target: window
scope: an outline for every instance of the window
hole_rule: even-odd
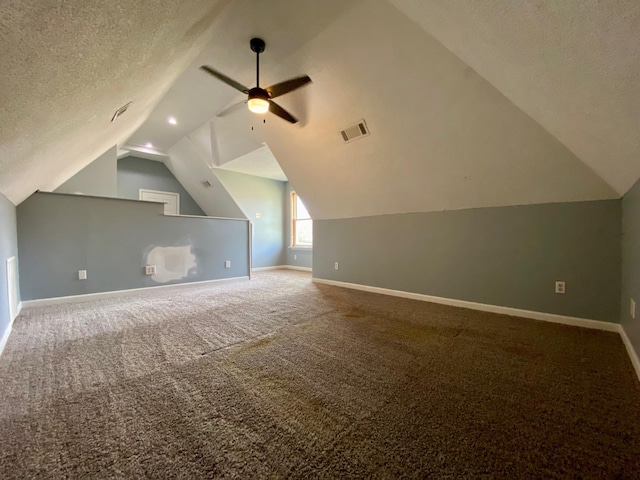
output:
[[[291,245],[294,247],[302,247],[311,248],[313,235],[312,226],[312,220],[306,208],[299,197],[295,192],[291,192],[292,218],[292,241]]]

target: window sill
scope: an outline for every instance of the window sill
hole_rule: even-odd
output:
[[[294,246],[290,246],[288,248],[291,250],[312,251],[313,247]]]

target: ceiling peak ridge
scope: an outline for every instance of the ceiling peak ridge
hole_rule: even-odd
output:
[[[399,8],[394,0],[389,0],[392,5],[401,13],[430,37],[453,55],[469,69],[469,71],[474,73],[509,102],[513,106],[534,122],[542,130],[556,141],[574,157],[578,161],[602,181],[611,191],[611,193],[616,194],[619,198],[626,192],[620,192],[608,181],[604,178],[587,162],[537,120],[533,117],[512,98],[501,89],[479,72],[447,45],[441,41],[436,37],[419,22]]]

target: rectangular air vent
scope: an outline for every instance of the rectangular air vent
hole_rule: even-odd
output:
[[[358,123],[352,126],[346,128],[340,132],[343,139],[346,144],[357,139],[359,139],[369,135],[369,132],[365,120],[363,119]]]

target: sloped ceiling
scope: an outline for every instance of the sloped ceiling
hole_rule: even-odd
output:
[[[281,168],[275,157],[267,145],[264,145],[259,148],[249,153],[239,157],[223,165],[219,170],[226,170],[238,173],[242,173],[279,181],[284,182],[288,180]]]
[[[266,116],[266,124],[245,109],[215,121],[217,131],[227,136],[235,135],[254,144],[267,143],[315,219],[410,212],[614,198],[619,195],[583,161],[500,92],[425,31],[386,1],[368,0],[342,12],[318,34],[275,63],[269,60],[270,49],[264,55],[270,82],[307,72],[314,83],[278,101],[303,119],[300,125],[290,125],[273,116]],[[250,32],[244,33],[245,45],[238,45],[238,59],[227,63],[212,58],[212,65],[250,86],[252,69],[243,58]],[[339,130],[365,118],[372,136],[344,145]],[[237,98],[232,89],[206,76],[199,79],[184,75],[175,83],[205,82],[218,92],[227,92],[226,103],[217,98],[216,109]],[[162,103],[174,103],[171,91]]]
[[[260,143],[253,142],[251,138],[223,129],[225,122],[215,119],[201,126],[191,133],[187,137],[194,145],[200,157],[212,168],[220,168],[232,171],[280,181],[288,181],[277,160],[267,145]],[[223,123],[222,127],[216,127],[216,123]]]
[[[607,17],[598,6],[569,1],[581,14],[557,13],[552,31],[560,35],[561,47],[549,39],[546,24],[556,2],[422,2],[374,0],[345,1],[279,0],[235,0],[228,4],[205,2],[165,2],[149,33],[142,8],[107,1],[92,15],[111,25],[123,20],[113,9],[129,13],[128,21],[147,33],[140,37],[130,28],[109,49],[109,29],[87,40],[99,62],[108,62],[123,45],[140,55],[151,35],[153,47],[142,62],[132,53],[127,58],[128,74],[83,77],[83,62],[78,60],[77,25],[59,46],[59,54],[47,69],[68,82],[81,77],[58,96],[59,83],[39,84],[35,74],[17,64],[21,42],[30,43],[28,29],[38,30],[38,24],[28,25],[24,34],[12,34],[11,73],[1,72],[3,83],[13,75],[27,78],[28,88],[18,80],[6,84],[19,90],[11,108],[27,107],[20,124],[0,137],[0,190],[16,202],[36,189],[54,188],[115,142],[141,146],[150,141],[159,151],[168,153],[175,168],[201,179],[230,152],[213,152],[206,139],[213,118],[216,132],[234,139],[226,145],[268,145],[314,218],[335,218],[377,214],[617,198],[640,174],[640,163],[633,158],[638,146],[630,124],[637,125],[638,84],[630,85],[638,68],[624,63],[637,54],[636,6],[629,2],[612,3]],[[247,41],[258,34],[268,42],[261,64],[263,86],[306,72],[314,83],[278,101],[302,119],[293,126],[271,115],[264,122],[244,109],[218,120],[214,113],[240,98],[234,90],[197,70],[200,64],[209,64],[250,87],[254,84],[254,58]],[[90,119],[105,97],[111,99],[106,116],[128,100],[145,107],[126,114],[120,127]],[[58,108],[66,98],[79,97],[87,114],[64,113],[57,119],[51,107],[42,119],[34,105],[50,96]],[[365,118],[372,136],[347,144],[342,143],[339,130]],[[168,40],[177,38],[200,18],[200,39],[168,47]],[[510,57],[519,52],[538,61],[528,72]],[[618,81],[616,88],[599,88],[608,80]],[[620,98],[634,94],[625,111]],[[177,127],[165,123],[168,115],[178,118]],[[623,31],[608,36],[607,28],[622,27]],[[573,61],[578,73],[563,73]],[[606,53],[596,55],[588,51],[598,46]],[[517,29],[518,15],[529,18]],[[504,23],[492,19],[491,11],[497,12]],[[602,64],[605,54],[617,57]],[[578,83],[580,75],[594,77]],[[560,55],[569,43],[573,48]]]
[[[636,0],[576,0],[570,1],[540,0],[515,1],[448,0],[444,1],[390,0],[395,5],[475,70],[558,139],[622,195],[633,185],[640,175],[640,3]]]
[[[0,192],[17,204],[37,189],[53,190],[113,145],[123,141],[137,129],[171,85],[209,40],[210,26],[228,1],[202,0],[160,0],[149,3],[124,0],[77,0],[59,1],[22,0],[2,3],[0,10],[0,89]],[[133,102],[127,112],[114,123],[109,122],[115,110],[129,102]]]
[[[164,162],[177,179],[206,214],[213,217],[245,218],[242,211],[234,200],[229,194],[213,171],[200,155],[195,144],[187,138],[183,138],[176,143],[170,151],[170,158]]]
[[[612,198],[617,193],[568,149],[469,67],[387,2],[372,1],[364,8],[351,10],[320,35],[302,56],[303,68],[316,82],[304,92],[308,97],[308,124],[296,134],[287,135],[282,123],[271,122],[275,129],[267,134],[267,142],[314,218],[331,218],[417,211],[425,211]],[[367,121],[372,136],[344,145],[338,131],[361,118]]]
[[[201,71],[198,67],[205,64],[210,65],[247,86],[255,85],[255,54],[249,48],[249,39],[258,35],[267,41],[267,50],[261,57],[261,83],[266,86],[284,79],[278,75],[278,66],[294,52],[302,48],[344,12],[359,5],[362,0],[234,0],[214,21],[212,36],[209,43],[175,83],[144,124],[129,138],[128,143],[141,146],[150,141],[159,149],[166,151],[186,135],[198,128],[228,104],[243,99],[240,93]],[[166,120],[170,115],[178,120],[177,126],[169,127]]]

